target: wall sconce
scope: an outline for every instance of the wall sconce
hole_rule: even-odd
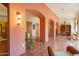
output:
[[[21,23],[21,13],[19,12],[17,12],[17,25],[20,25]]]

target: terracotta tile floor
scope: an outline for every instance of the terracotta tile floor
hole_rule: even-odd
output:
[[[22,55],[25,56],[48,56],[47,46],[51,46],[51,47],[54,52],[59,50],[64,51],[66,51],[67,44],[67,40],[66,37],[59,37],[61,36],[57,37],[56,39],[50,38],[49,41],[44,43],[45,42],[40,42],[39,40],[35,42],[35,47],[31,49],[27,49],[25,54]]]
[[[30,49],[27,49],[26,53],[23,55],[27,56],[25,55],[30,56],[47,56],[48,54],[45,44],[45,43],[38,41],[37,41],[34,48]]]

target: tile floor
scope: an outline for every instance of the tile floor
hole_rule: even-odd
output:
[[[25,56],[48,56],[47,46],[51,46],[51,47],[54,52],[59,50],[64,51],[66,51],[66,47],[68,46],[66,37],[61,37],[59,36],[55,39],[52,38],[52,40],[50,37],[49,41],[44,43],[45,42],[40,42],[38,39],[35,43],[35,47],[31,49],[27,49],[25,54],[22,55]]]

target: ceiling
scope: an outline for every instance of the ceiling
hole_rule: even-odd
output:
[[[37,23],[39,24],[40,20],[40,18],[33,14],[28,12],[26,15],[26,18],[28,22]]]
[[[79,4],[75,3],[48,3],[45,5],[47,5],[49,9],[50,9],[60,18],[65,18],[63,19],[68,18],[75,18],[76,16],[77,11],[78,13],[79,8]]]

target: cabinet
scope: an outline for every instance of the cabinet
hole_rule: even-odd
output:
[[[60,27],[60,35],[65,36],[70,36],[71,34],[71,25],[69,24],[61,24]]]
[[[71,25],[67,25],[66,28],[66,35],[69,36],[71,35]]]

